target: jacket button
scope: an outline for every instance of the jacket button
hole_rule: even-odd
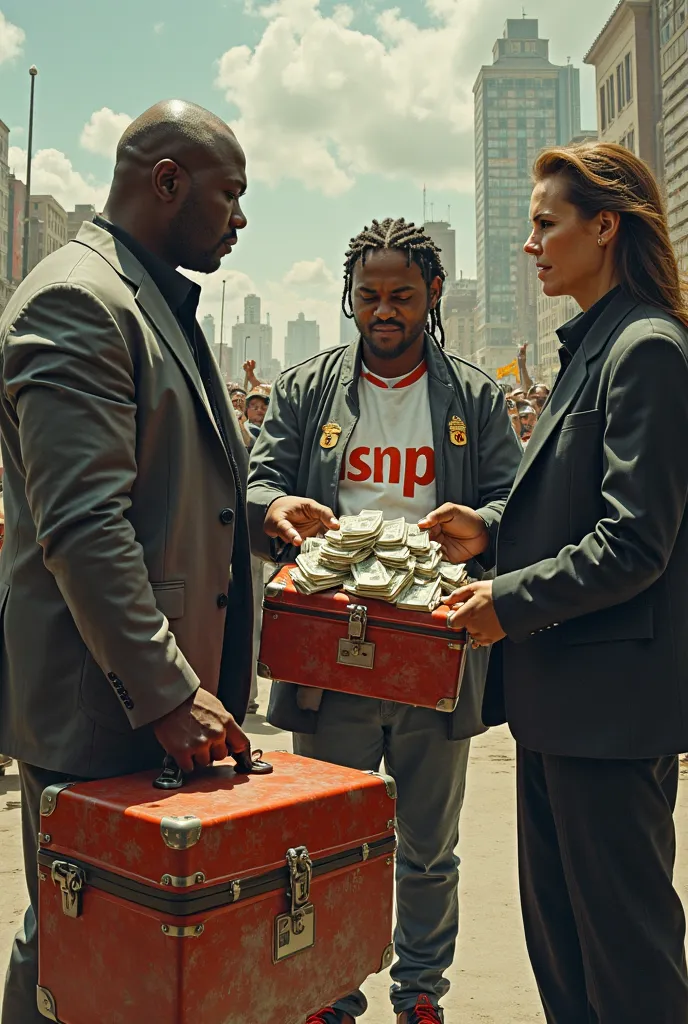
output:
[[[217,598],[217,604],[218,608],[223,609],[227,607],[228,603],[228,598],[226,594],[222,593]]]
[[[234,511],[229,508],[224,508],[220,513],[220,520],[224,525],[228,525],[232,523],[234,519]]]

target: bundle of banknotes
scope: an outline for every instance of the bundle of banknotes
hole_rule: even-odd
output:
[[[396,605],[399,609],[431,611],[438,606],[442,597],[468,581],[465,564],[454,565],[442,559],[440,545],[430,539],[429,533],[401,518],[385,521],[381,511],[364,510],[357,516],[341,516],[339,530],[329,531],[322,537],[305,539],[296,560],[298,566],[290,572],[295,586],[303,594],[312,594],[333,588],[342,589],[355,596],[375,598]]]

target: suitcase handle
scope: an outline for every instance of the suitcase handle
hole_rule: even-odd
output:
[[[229,755],[236,761],[235,770],[236,774],[251,774],[262,775],[271,774],[274,770],[273,764],[262,760],[263,750],[252,751],[249,749]],[[186,778],[173,757],[166,755],[164,759],[161,773],[153,783],[154,788],[169,790],[180,789],[184,784]]]

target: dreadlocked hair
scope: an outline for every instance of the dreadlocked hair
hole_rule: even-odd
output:
[[[433,280],[439,277],[444,284],[446,275],[440,256],[441,250],[423,228],[406,222],[404,218],[388,218],[380,222],[373,220],[370,227],[366,226],[359,235],[351,239],[344,263],[344,289],[342,299],[342,311],[349,320],[354,318],[352,299],[353,273],[358,260],[364,265],[370,251],[395,250],[406,252],[409,268],[413,261],[418,265],[428,288]],[[441,315],[441,290],[436,306],[430,310],[427,330],[440,347],[444,348],[445,336]]]

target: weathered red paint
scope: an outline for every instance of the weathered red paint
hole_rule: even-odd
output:
[[[378,969],[391,936],[394,858],[385,855],[314,878],[310,898],[316,909],[316,946],[274,965],[274,919],[288,910],[286,891],[272,892],[191,917],[172,917],[86,886],[81,914],[76,920],[63,915],[60,892],[44,868],[39,875],[40,935],[40,985],[52,992],[59,1020],[67,1024],[285,1024],[301,1024],[308,1014],[353,990]],[[164,874],[185,877],[202,871],[207,879],[203,885],[171,891],[188,893],[229,881],[247,879],[284,866],[287,849],[305,845],[314,859],[393,836],[394,802],[379,777],[282,753],[268,755],[276,769],[271,776],[237,776],[226,762],[192,778],[184,789],[167,795],[152,789],[155,772],[81,784],[60,793],[54,813],[42,820],[42,849],[90,864],[168,891],[161,881]],[[167,848],[160,832],[163,817],[194,815],[203,823],[200,841],[186,851]],[[200,937],[171,937],[162,926],[190,926],[204,925]]]
[[[269,669],[273,679],[435,709],[442,699],[455,704],[460,688],[465,648],[465,631],[451,631],[446,624],[450,609],[444,605],[429,613],[401,610],[385,602],[332,590],[313,595],[303,595],[296,590],[289,574],[290,566],[284,566],[273,581],[264,611],[260,660]],[[347,605],[365,605],[369,613],[365,641],[376,644],[373,670],[337,664],[339,640],[347,637],[348,612]],[[423,629],[424,633],[413,632],[409,627]]]

